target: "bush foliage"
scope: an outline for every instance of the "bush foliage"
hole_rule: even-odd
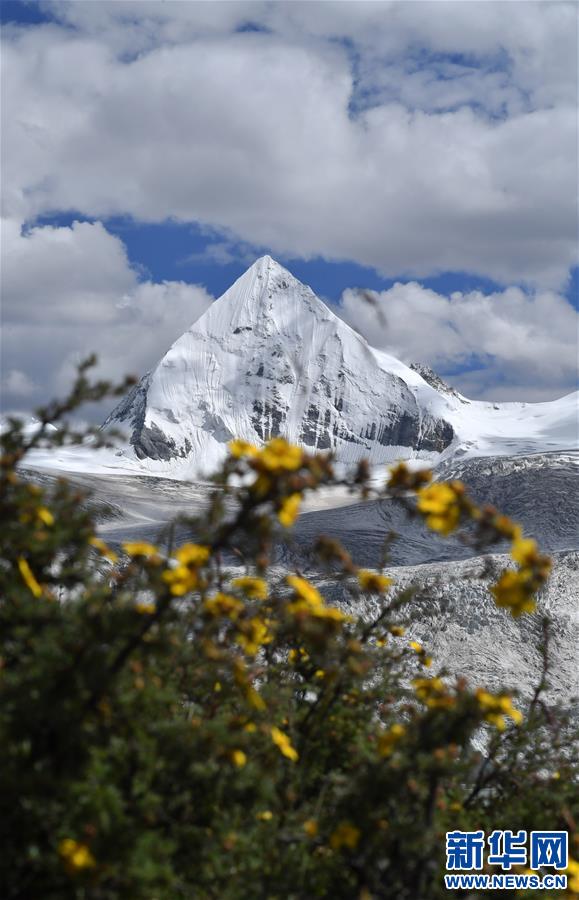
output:
[[[569,830],[571,848],[577,847],[577,761],[570,749],[576,737],[565,712],[546,703],[548,623],[544,622],[545,666],[530,704],[437,670],[426,649],[406,637],[411,597],[382,573],[360,569],[341,546],[322,535],[312,551],[332,577],[345,583],[352,599],[347,613],[329,604],[302,572],[281,572],[271,564],[276,545],[294,522],[304,494],[338,482],[329,456],[309,454],[277,437],[260,449],[238,440],[232,443],[207,510],[180,523],[191,539],[177,547],[172,532],[158,545],[128,542],[118,554],[100,539],[85,496],[63,478],[42,488],[25,473],[26,454],[41,442],[71,439],[64,425],[51,439],[46,423],[107,392],[107,385],[90,386],[83,371],[70,399],[40,412],[41,428],[30,438],[15,420],[4,433],[1,476],[2,502],[0,727],[4,759],[0,776],[1,898],[157,899],[392,898],[400,900],[444,897],[445,831],[501,828]],[[459,529],[479,552],[507,536],[514,562],[491,588],[495,601],[516,616],[533,612],[535,595],[548,576],[550,561],[508,518],[472,503],[462,483],[440,484],[399,464],[379,490],[370,486],[367,466],[360,465],[345,482],[362,496],[394,496],[442,536]],[[352,612],[371,595],[381,597],[381,612],[373,621]],[[577,870],[571,866],[569,892],[579,889]]]

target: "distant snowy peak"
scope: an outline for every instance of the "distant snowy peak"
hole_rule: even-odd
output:
[[[130,443],[138,459],[188,463],[192,471],[211,468],[223,457],[227,441],[235,436],[259,443],[279,434],[310,449],[335,451],[337,458],[348,463],[367,456],[376,463],[415,453],[441,453],[456,437],[448,416],[456,402],[433,389],[419,374],[392,357],[371,348],[363,338],[334,314],[313,292],[268,255],[257,260],[168,351],[153,371],[147,374],[106,420],[105,425],[123,423],[131,428]]]

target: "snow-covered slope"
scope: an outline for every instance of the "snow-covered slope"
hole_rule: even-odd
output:
[[[306,287],[267,255],[252,265],[218,301],[173,345],[153,371],[147,374],[104,423],[130,425],[133,452],[139,459],[189,464],[192,468],[215,466],[223,456],[226,443],[235,436],[258,443],[280,434],[308,448],[335,451],[339,459],[348,463],[366,456],[376,462],[415,452],[442,452],[455,438],[446,413],[450,412],[449,401],[425,382],[420,375],[390,356],[374,350]]]
[[[279,434],[308,448],[334,451],[339,461],[350,463],[365,457],[376,463],[417,456],[435,459],[457,452],[512,453],[519,444],[522,452],[573,446],[575,402],[573,396],[554,403],[497,405],[467,401],[456,392],[437,389],[416,370],[373,348],[317,298],[315,294],[267,255],[255,262],[172,347],[111,414],[104,425],[130,427],[130,447],[126,457],[140,460],[144,471],[192,475],[215,468],[224,455],[227,442],[235,436],[259,443]]]

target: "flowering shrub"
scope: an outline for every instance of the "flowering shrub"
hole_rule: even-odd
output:
[[[575,736],[564,712],[544,702],[549,658],[530,705],[438,670],[425,647],[405,637],[410,595],[383,573],[360,569],[338,543],[322,536],[314,549],[320,563],[347,586],[353,599],[379,595],[381,614],[369,621],[328,604],[319,588],[300,571],[275,577],[271,564],[273,548],[294,521],[305,493],[337,482],[330,457],[306,452],[276,437],[262,448],[234,440],[204,517],[185,520],[191,539],[179,546],[128,541],[119,554],[96,535],[94,518],[77,489],[60,478],[51,488],[37,486],[20,468],[30,447],[47,439],[45,428],[29,439],[15,421],[4,435],[1,477],[2,504],[0,726],[4,758],[0,777],[3,898],[160,898],[392,898],[414,900],[449,896],[443,885],[445,831],[500,828],[568,829],[577,854],[577,764],[569,750]],[[461,483],[440,484],[402,464],[390,471],[381,490],[370,488],[367,466],[361,464],[346,483],[363,496],[393,496],[443,536],[459,528],[480,552],[507,536],[513,563],[490,589],[497,603],[515,616],[533,612],[535,595],[548,577],[550,561],[508,518],[474,503]],[[67,403],[41,412],[43,424],[98,394],[84,380]],[[570,863],[570,892],[577,884],[577,863]]]

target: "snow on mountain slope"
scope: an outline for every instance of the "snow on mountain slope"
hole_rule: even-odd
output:
[[[410,368],[392,356],[373,348],[290,273],[267,255],[257,260],[166,353],[155,368],[143,377],[103,423],[129,430],[129,443],[116,453],[80,448],[39,455],[35,464],[79,471],[129,471],[175,478],[194,478],[214,470],[225,456],[227,441],[237,436],[258,444],[278,434],[311,449],[333,451],[339,461],[348,464],[367,457],[374,464],[416,458],[435,463],[450,458],[566,450],[578,445],[577,393],[548,403],[492,403],[468,400],[420,364]]]
[[[312,449],[333,450],[341,461],[352,462],[366,456],[376,463],[415,453],[440,453],[454,441],[454,431],[447,417],[453,406],[416,373],[392,357],[375,350],[284,268],[267,256],[258,260],[169,350],[154,370],[144,377],[104,423],[128,425],[131,429],[131,444],[138,459],[183,463],[182,468],[213,467],[222,458],[227,441],[236,436],[258,443],[278,434]]]

